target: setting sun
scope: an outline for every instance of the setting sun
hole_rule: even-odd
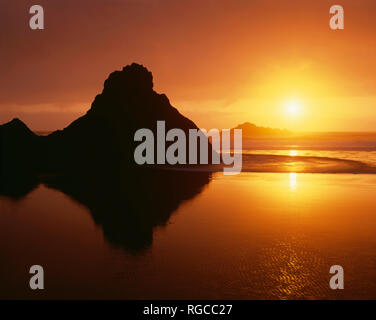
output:
[[[299,114],[301,110],[301,106],[300,102],[295,100],[291,100],[286,103],[286,113],[290,116],[295,116],[299,115]]]

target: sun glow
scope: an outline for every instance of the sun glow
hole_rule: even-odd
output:
[[[299,101],[295,100],[291,100],[286,103],[286,112],[288,116],[293,117],[298,116],[301,111],[301,104]]]

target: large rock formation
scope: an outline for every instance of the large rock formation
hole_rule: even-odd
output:
[[[137,143],[134,142],[134,132],[141,128],[150,128],[156,136],[156,125],[158,120],[166,120],[166,131],[172,128],[180,128],[187,133],[189,129],[198,129],[192,121],[180,114],[178,110],[171,105],[166,95],[156,93],[153,89],[153,76],[144,66],[134,63],[125,67],[120,71],[112,72],[105,82],[103,92],[96,96],[89,111],[83,116],[73,122],[63,130],[56,131],[45,137],[35,135],[21,121],[16,119],[0,127],[2,172],[17,172],[26,168],[39,173],[52,172],[62,172],[76,170],[97,170],[134,165],[133,153]]]

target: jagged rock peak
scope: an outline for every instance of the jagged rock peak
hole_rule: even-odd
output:
[[[110,92],[139,92],[152,91],[153,87],[153,77],[151,72],[147,68],[140,64],[134,63],[130,65],[125,66],[121,71],[115,71],[111,73],[104,83],[104,88],[103,93]]]
[[[27,125],[18,118],[15,118],[10,121],[11,122],[6,123],[0,127],[9,132],[14,132],[32,135],[34,135],[34,134],[27,126]]]

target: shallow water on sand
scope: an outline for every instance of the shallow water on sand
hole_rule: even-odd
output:
[[[127,298],[132,299],[155,298],[284,299],[301,298],[305,299],[376,298],[376,175],[275,173],[245,173],[235,176],[226,176],[216,172],[208,184],[193,199],[183,201],[170,217],[166,225],[154,227],[151,245],[139,251],[113,245],[107,239],[100,224],[95,223],[88,208],[59,191],[40,185],[25,197],[18,200],[0,197],[0,298]],[[35,264],[43,265],[45,273],[45,290],[37,292],[28,289],[29,267]],[[337,264],[343,266],[345,271],[345,289],[333,291],[329,287],[329,267]]]
[[[355,161],[360,162],[373,167],[376,167],[376,151],[354,150],[305,150],[295,149],[291,149],[283,150],[245,150],[243,155],[271,155],[288,156],[294,159],[294,157],[321,158],[331,159],[336,160]]]

